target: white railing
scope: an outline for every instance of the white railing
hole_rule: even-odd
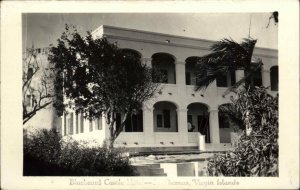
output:
[[[188,143],[197,143],[198,145],[199,139],[199,134],[200,136],[199,132],[189,132],[188,135]]]
[[[116,144],[131,145],[137,145],[144,144],[145,142],[145,137],[144,132],[121,132],[119,136],[118,136],[116,140]]]

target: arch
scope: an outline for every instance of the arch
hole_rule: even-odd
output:
[[[175,63],[176,59],[175,56],[172,55],[168,53],[156,53],[151,56],[152,59],[151,62],[153,68],[162,74],[163,78],[161,81],[153,81],[156,82],[167,83],[172,84],[176,84],[176,72]]]
[[[142,54],[138,51],[133,49],[127,48],[124,48],[120,49],[121,52],[127,54],[132,54],[140,58],[141,59],[142,58]]]
[[[196,64],[200,58],[201,57],[196,56],[192,56],[187,58],[186,57],[185,64],[185,71],[186,85],[196,85],[196,74],[195,72],[196,68]]]
[[[178,132],[178,125],[177,110],[177,106],[176,104],[169,101],[158,101],[160,102],[156,102],[153,106],[153,112],[154,132]]]
[[[195,64],[199,61],[201,57],[197,56],[190,56],[191,57],[187,57],[185,60],[185,63],[188,64]]]
[[[151,56],[152,60],[153,63],[153,60],[162,59],[162,58],[166,60],[171,61],[173,63],[175,63],[176,59],[177,58],[173,55],[169,53],[162,52],[159,52],[155,53]]]
[[[279,82],[278,73],[278,66],[272,66],[270,69],[270,77],[271,87],[271,91],[278,91],[278,80]]]
[[[187,115],[188,127],[189,127],[188,131],[191,132],[199,132],[203,135],[205,135],[205,141],[206,143],[210,143],[210,133],[209,114],[209,108],[206,104],[198,102],[194,102],[196,103],[190,103],[187,107]]]

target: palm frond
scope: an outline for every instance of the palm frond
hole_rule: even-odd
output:
[[[205,89],[218,77],[230,71],[234,71],[241,68],[248,68],[251,63],[251,59],[256,42],[256,40],[249,38],[243,40],[240,44],[231,39],[224,39],[218,42],[211,46],[211,53],[200,58],[196,65],[196,73],[195,71],[196,79],[196,86],[197,84],[196,90]]]

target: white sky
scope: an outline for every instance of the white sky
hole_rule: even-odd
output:
[[[38,13],[33,13],[29,14],[23,14],[22,21],[23,47],[31,47],[33,43],[35,47],[47,47],[50,43],[54,44],[64,30],[65,24],[75,24],[83,35],[87,30],[91,31],[104,24],[113,26],[129,28],[169,34],[213,40],[218,40],[229,37],[239,42],[242,38],[248,37],[249,32],[250,18],[251,20],[250,37],[258,39],[256,47],[263,47],[277,49],[278,33],[278,26],[274,24],[274,20],[271,20],[269,27],[267,27],[271,13],[220,13],[216,14],[210,13],[154,13],[96,13],[76,14]]]

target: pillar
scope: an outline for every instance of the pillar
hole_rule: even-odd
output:
[[[151,68],[152,66],[152,58],[142,58],[142,63],[146,65]]]
[[[178,127],[178,132],[180,136],[180,140],[179,138],[181,144],[187,144],[188,142],[188,134],[187,117],[187,113],[188,109],[177,109]]]
[[[154,126],[153,113],[153,108],[148,108],[144,107],[143,112],[143,128],[145,140],[146,145],[147,144],[154,144],[155,142]]]
[[[185,62],[181,61],[177,61],[176,64],[176,83],[178,86],[182,86],[185,87],[185,78],[186,80],[185,76],[186,72],[185,74]]]
[[[210,110],[209,115],[210,134],[210,137],[211,143],[216,144],[220,143],[219,125],[218,114],[218,110],[216,109],[212,109],[214,110]]]
[[[271,84],[270,75],[270,70],[263,69],[262,72],[262,84],[264,87],[268,87],[270,89]]]

